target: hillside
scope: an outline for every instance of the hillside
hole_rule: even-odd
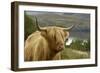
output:
[[[63,60],[64,59],[83,59],[90,58],[90,53],[86,51],[82,51],[76,50],[69,48],[65,48],[63,52],[62,50],[62,56],[61,54]]]
[[[88,39],[90,36],[90,15],[89,14],[75,13],[63,13],[55,12],[57,13],[53,12],[28,12],[30,11],[26,12],[28,11],[24,12],[31,18],[32,18],[32,19],[35,24],[35,20],[34,16],[36,16],[38,20],[39,25],[43,27],[48,26],[54,26],[67,27],[71,25],[76,25],[74,29],[70,31],[71,35],[70,33],[70,37],[80,38],[84,39]],[[80,36],[81,34],[81,38]]]

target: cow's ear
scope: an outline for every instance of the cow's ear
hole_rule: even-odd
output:
[[[47,36],[47,30],[43,30],[45,31],[41,31],[41,35],[45,37]]]

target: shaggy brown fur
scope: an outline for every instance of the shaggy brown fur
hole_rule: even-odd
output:
[[[65,39],[69,37],[69,32],[63,30],[61,29],[63,28],[54,26],[52,27],[46,27],[46,30],[44,31],[37,31],[33,33],[30,35],[29,36],[25,42],[25,48],[24,53],[25,61],[34,61],[49,60],[57,60],[61,59],[61,54],[60,54],[64,47],[64,43]]]

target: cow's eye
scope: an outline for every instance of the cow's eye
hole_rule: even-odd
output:
[[[65,41],[67,42],[68,41],[68,37]]]

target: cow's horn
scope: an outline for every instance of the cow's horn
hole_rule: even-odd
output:
[[[41,31],[45,30],[46,30],[46,29],[39,26],[38,22],[37,17],[35,17],[36,21],[36,25],[38,30],[40,31],[43,30]]]
[[[75,25],[70,25],[72,26],[65,28],[61,28],[66,31],[71,30],[74,26]]]

